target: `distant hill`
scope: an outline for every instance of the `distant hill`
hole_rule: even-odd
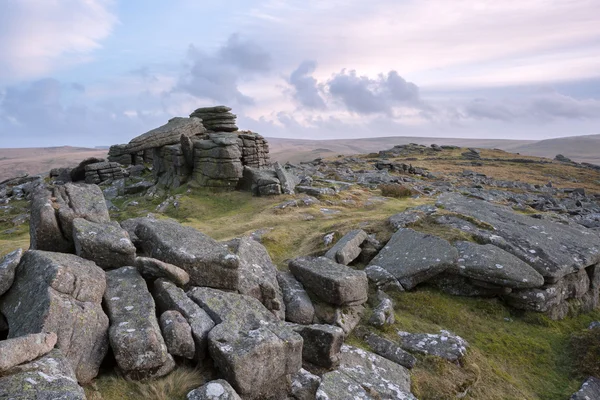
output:
[[[595,164],[600,164],[600,135],[596,135],[578,136],[544,140],[532,143],[525,144],[513,150],[527,155],[546,157],[553,157],[557,154],[561,154],[578,162],[587,162]]]

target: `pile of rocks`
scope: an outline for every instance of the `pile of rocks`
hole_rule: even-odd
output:
[[[216,106],[212,107],[205,107],[196,109],[192,114],[191,112],[190,117],[202,119],[203,124],[209,131],[216,132],[234,132],[238,130],[236,123],[236,116],[229,111],[233,110],[229,107],[223,106]]]
[[[85,182],[91,184],[98,184],[102,182],[108,181],[112,181],[124,178],[124,174],[120,164],[116,162],[101,162],[89,164],[85,166]]]
[[[375,398],[414,398],[410,392],[410,376],[406,368],[382,357],[342,344],[358,320],[347,312],[363,306],[369,296],[366,272],[353,270],[328,258],[299,258],[290,262],[291,273],[278,273],[265,248],[255,240],[244,237],[222,244],[196,230],[172,221],[141,218],[124,221],[120,224],[110,220],[100,189],[95,185],[69,183],[55,188],[39,188],[33,198],[30,251],[14,251],[0,261],[0,331],[8,331],[8,339],[0,341],[0,398],[86,398],[80,385],[94,380],[110,347],[120,374],[132,380],[151,379],[166,375],[179,363],[200,362],[215,366],[219,379],[191,392],[187,398],[228,394],[228,398],[261,399],[293,398],[298,399],[350,398],[357,393]],[[304,370],[303,366],[313,369],[319,376]]]
[[[270,165],[268,142],[262,136],[250,131],[242,131],[238,134],[242,141],[241,146],[241,151],[242,155],[241,160],[243,165],[254,168],[263,168]]]

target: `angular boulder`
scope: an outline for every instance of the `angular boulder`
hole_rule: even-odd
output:
[[[189,359],[193,359],[195,355],[195,345],[190,325],[179,311],[170,310],[161,314],[159,321],[161,329],[168,351],[171,355],[183,357]]]
[[[237,290],[239,286],[239,273],[240,259],[229,251],[226,246],[217,242],[211,238],[192,228],[183,226],[176,222],[171,221],[143,219],[136,227],[136,235],[141,243],[144,253],[148,256],[177,266],[183,269],[190,275],[190,285],[212,287],[233,290]]]
[[[174,283],[178,286],[186,286],[189,282],[189,274],[182,269],[176,266],[156,259],[144,257],[136,257],[135,260],[134,265],[145,279],[153,279],[164,278]]]
[[[340,264],[347,265],[358,257],[362,253],[361,245],[368,237],[367,233],[361,229],[351,231],[342,237],[332,248],[328,250],[324,256]]]
[[[340,363],[340,351],[341,347],[344,342],[344,332],[341,328],[330,325],[322,325],[316,324],[314,325],[292,325],[291,328],[303,338],[302,356],[303,360],[320,367],[327,368],[335,368]]]
[[[8,370],[13,367],[33,360],[50,352],[54,347],[57,341],[57,337],[55,333],[39,333],[37,334],[31,334],[6,340],[0,341],[0,373]]]
[[[438,237],[418,232],[408,228],[400,228],[391,238],[386,245],[372,261],[370,265],[376,265],[386,270],[400,282],[404,289],[410,290],[420,283],[424,282],[455,264],[458,258],[458,251],[447,241]]]
[[[100,304],[106,287],[105,272],[92,262],[70,254],[48,252],[36,250],[28,250],[23,256],[12,287],[0,300],[0,310],[6,317],[10,326],[9,339],[33,333],[54,332],[58,336],[57,346],[70,362],[79,382],[88,382],[96,376],[100,365],[108,350],[108,319]]]
[[[218,380],[211,381],[196,389],[190,392],[186,396],[187,400],[242,400],[239,396],[227,381],[220,379]]]
[[[156,318],[155,304],[144,280],[134,267],[123,267],[106,273],[107,288],[103,298],[110,320],[109,339],[119,369],[130,379],[138,380],[165,375],[171,371],[174,366],[174,362],[168,352]]]
[[[18,249],[8,254],[0,259],[0,296],[7,292],[10,287],[11,287],[14,280],[16,269],[20,262],[23,253],[23,249]]]
[[[296,278],[309,290],[322,300],[328,303],[336,305],[356,305],[364,303],[368,297],[368,281],[365,272],[355,270],[324,257],[309,257],[305,258],[298,258],[290,261],[289,268]]]
[[[317,400],[378,399],[416,400],[410,390],[410,375],[407,369],[378,355],[347,345],[343,345],[341,350],[342,358],[341,365],[337,370],[324,374],[316,395]]]
[[[304,369],[302,369],[292,377],[292,386],[291,393],[293,398],[297,400],[314,400],[319,386],[321,382],[321,378],[319,376],[315,375]]]
[[[32,362],[15,367],[3,373],[0,377],[0,398],[5,399],[34,400],[86,400],[84,389],[77,384],[77,379],[69,361],[60,350],[56,349]]]
[[[86,220],[82,218],[75,218],[73,221],[73,236],[76,254],[81,257],[95,262],[99,266],[104,269],[116,268],[133,265],[135,260],[136,249],[131,241],[127,232],[116,222],[97,223]]]
[[[207,313],[197,304],[188,297],[184,291],[168,280],[162,279],[158,279],[154,284],[153,294],[158,308],[161,312],[172,310],[178,311],[186,319],[190,326],[195,345],[195,359],[198,361],[205,358],[208,350],[208,334],[216,324]]]
[[[283,298],[285,305],[285,319],[290,322],[307,325],[313,323],[315,316],[315,310],[311,300],[301,283],[296,280],[292,273],[286,272],[277,272],[277,279],[283,294]]]

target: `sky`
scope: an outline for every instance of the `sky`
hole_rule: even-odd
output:
[[[600,133],[600,0],[218,0],[0,0],[0,147],[103,146],[125,142],[178,116],[187,116],[198,107],[224,104],[232,107],[241,129],[249,129],[268,137],[327,139],[391,136],[539,139]]]

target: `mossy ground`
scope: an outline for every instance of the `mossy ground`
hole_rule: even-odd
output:
[[[577,361],[580,357],[571,343],[572,333],[583,331],[592,320],[600,320],[600,311],[558,321],[552,321],[542,315],[511,310],[496,299],[475,299],[450,296],[427,287],[394,295],[396,307],[396,324],[377,333],[397,340],[396,331],[433,332],[445,329],[460,335],[470,343],[469,351],[461,366],[433,358],[419,356],[419,361],[412,373],[413,391],[421,399],[526,399],[565,399],[575,392],[585,377],[580,372]],[[388,217],[409,207],[434,202],[432,198],[382,198],[379,192],[356,187],[315,205],[277,209],[276,205],[295,198],[290,196],[259,198],[240,192],[219,193],[195,189],[189,192],[184,188],[158,198],[148,199],[140,195],[113,201],[120,211],[111,211],[112,218],[117,221],[153,213],[160,218],[173,218],[218,240],[225,240],[261,230],[263,243],[280,269],[287,268],[287,260],[301,255],[318,254],[326,250],[323,236],[334,231],[337,239],[347,232],[360,227],[385,242],[393,232],[386,222]],[[461,149],[443,153],[448,160],[426,160],[424,156],[410,162],[415,166],[428,168],[436,174],[456,174],[465,169],[474,169],[494,178],[514,180],[517,175],[522,181],[541,184],[552,180],[555,185],[563,187],[578,186],[600,192],[600,173],[555,163],[536,165],[505,162],[487,163],[482,167],[470,167],[460,157]],[[187,391],[203,382],[207,377],[202,371],[179,368],[165,379],[146,383],[131,383],[110,374],[101,376],[86,389],[89,399],[184,399]],[[0,224],[0,255],[21,247],[26,248],[29,241],[27,223],[8,234],[3,233],[11,227],[6,217]],[[417,230],[442,236],[452,241],[472,239],[449,228],[445,229],[427,219],[414,226]],[[177,206],[170,205],[164,214],[156,213],[156,207],[170,195],[180,195]],[[516,157],[508,153],[484,150],[481,156],[491,158]],[[352,336],[347,342],[363,347],[367,346]]]

